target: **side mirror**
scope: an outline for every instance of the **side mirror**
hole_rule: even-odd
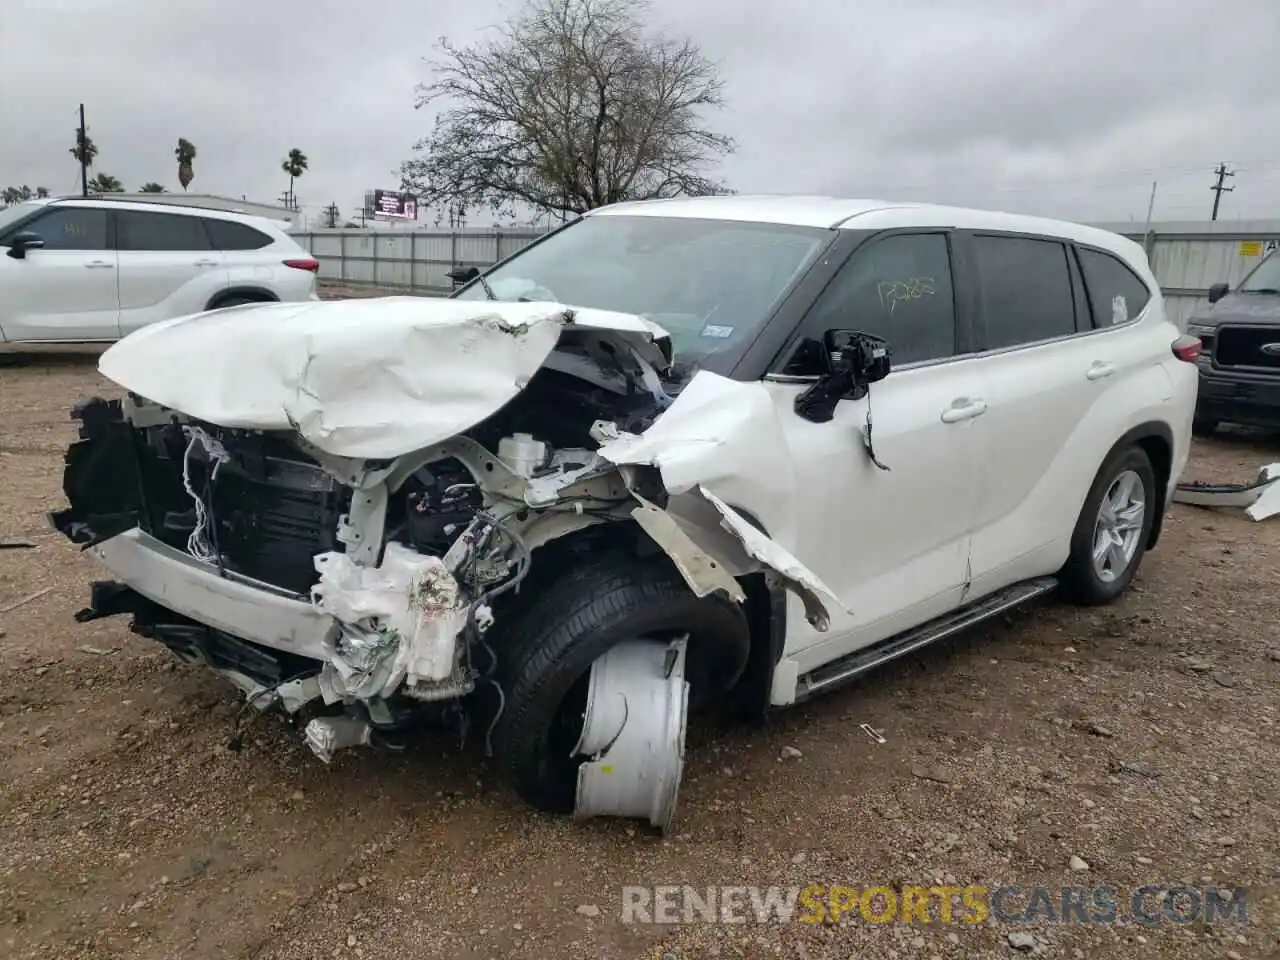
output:
[[[462,285],[470,282],[480,275],[479,267],[473,266],[455,268],[446,274],[455,285]]]
[[[797,414],[815,423],[827,422],[833,417],[836,404],[842,399],[859,399],[867,394],[870,384],[884,379],[891,370],[891,349],[884,339],[856,331],[830,330],[824,335],[824,345],[829,362],[829,370],[811,387],[795,398],[795,409]]]
[[[825,336],[825,344],[832,363],[832,370],[846,369],[851,372],[855,386],[864,386],[884,379],[890,373],[890,346],[884,339],[856,331],[842,330],[829,330]]]
[[[1230,288],[1228,284],[1224,282],[1219,282],[1210,286],[1207,297],[1210,304],[1213,304],[1224,298],[1228,293]]]
[[[17,259],[24,259],[27,249],[39,249],[45,247],[45,240],[40,235],[30,231],[22,231],[10,237],[8,256]]]

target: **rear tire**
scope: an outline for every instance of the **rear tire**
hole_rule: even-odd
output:
[[[1140,447],[1132,446],[1113,453],[1099,471],[1085,501],[1072,536],[1070,556],[1059,575],[1064,593],[1075,603],[1088,606],[1105,605],[1115,600],[1128,588],[1144,556],[1159,501],[1154,471],[1149,457]]]
[[[570,756],[581,731],[589,671],[593,662],[619,642],[645,637],[660,643],[689,633],[687,669],[691,698],[721,693],[736,683],[746,665],[750,644],[748,622],[740,605],[720,594],[696,598],[665,555],[640,559],[614,552],[590,558],[552,582],[524,612],[512,611],[512,621],[501,630],[496,622],[490,639],[499,661],[497,675],[505,701],[495,729],[495,751],[502,772],[525,801],[544,812],[570,813],[575,805],[577,770],[583,758]]]

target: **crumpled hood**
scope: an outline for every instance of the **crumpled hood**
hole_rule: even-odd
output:
[[[516,396],[554,350],[564,327],[594,330],[633,345],[654,367],[666,367],[670,354],[655,342],[669,337],[661,327],[638,316],[543,303],[396,297],[244,305],[147,325],[110,347],[99,360],[100,373],[131,392],[191,417],[228,428],[295,431],[315,447],[334,456],[373,459],[391,458],[445,440],[476,425]]]

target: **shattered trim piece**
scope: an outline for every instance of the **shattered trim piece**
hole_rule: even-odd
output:
[[[828,630],[830,623],[828,608],[822,597],[828,598],[836,607],[851,612],[826,584],[779,544],[765,535],[738,512],[704,487],[699,485],[699,493],[723,515],[726,527],[739,539],[748,554],[775,570],[804,603],[806,620],[820,632]]]
[[[349,698],[388,696],[404,681],[406,693],[412,693],[414,687],[451,679],[457,667],[457,641],[466,624],[469,607],[459,584],[443,560],[393,542],[386,545],[382,563],[376,567],[360,566],[347,554],[325,553],[314,558],[321,579],[312,589],[312,601],[319,610],[332,616],[340,625],[339,635],[331,641],[320,681],[327,703]]]
[[[640,504],[630,513],[634,520],[669,556],[693,593],[700,598],[721,590],[731,599],[742,603],[745,599],[745,593],[735,578],[696,545],[674,517],[633,491],[633,495]]]
[[[1195,481],[1181,482],[1176,485],[1173,502],[1205,507],[1224,507],[1244,508],[1247,515],[1254,521],[1260,521],[1280,513],[1280,461],[1261,467],[1254,482],[1241,484],[1212,484]]]
[[[370,744],[372,736],[372,727],[368,722],[358,717],[345,716],[313,718],[304,729],[304,740],[315,755],[325,763],[330,763],[335,752],[342,749]]]

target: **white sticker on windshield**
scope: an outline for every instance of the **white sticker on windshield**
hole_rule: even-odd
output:
[[[735,329],[733,326],[717,325],[712,325],[708,324],[703,327],[700,334],[701,337],[724,339],[732,337]]]
[[[1119,324],[1127,322],[1128,318],[1128,311],[1126,298],[1122,295],[1118,295],[1113,298],[1112,305],[1112,324]]]

